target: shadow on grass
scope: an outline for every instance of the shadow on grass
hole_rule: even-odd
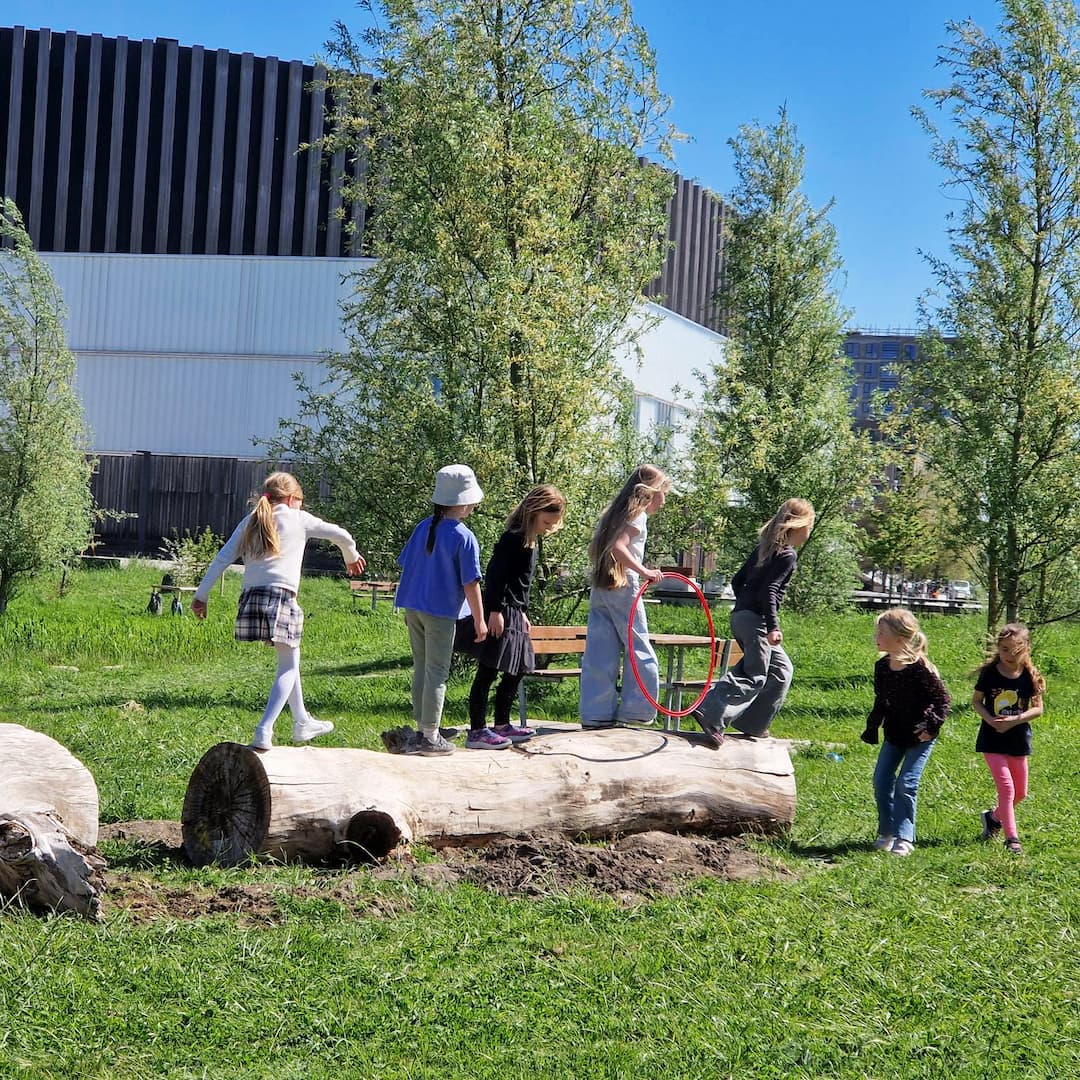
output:
[[[801,686],[813,688],[819,690],[856,690],[866,687],[873,687],[873,675],[854,674],[843,676],[806,676],[799,674],[797,677]]]
[[[791,720],[798,719],[808,721],[828,722],[833,721],[845,724],[856,724],[859,730],[853,730],[851,738],[856,739],[863,729],[868,709],[856,704],[832,706],[811,705],[801,706],[786,705],[778,718],[781,722],[785,717]]]
[[[802,844],[794,842],[788,844],[786,850],[790,855],[810,860],[825,861],[836,861],[846,856],[874,851],[873,839],[848,839],[832,844]],[[956,846],[950,841],[937,838],[924,839],[917,840],[916,849],[930,849],[948,846]],[[882,851],[882,855],[888,854]]]
[[[324,675],[335,675],[368,677],[383,673],[392,674],[411,672],[413,664],[412,657],[406,654],[402,657],[343,664],[328,662],[314,662],[307,665],[306,673],[316,673]]]
[[[99,846],[111,872],[133,872],[191,865],[183,848],[182,834],[179,822],[146,820],[123,822],[102,825]]]

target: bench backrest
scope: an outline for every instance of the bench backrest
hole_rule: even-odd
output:
[[[586,641],[586,626],[537,626],[531,626],[530,636],[535,653],[542,655],[579,654],[584,652]]]

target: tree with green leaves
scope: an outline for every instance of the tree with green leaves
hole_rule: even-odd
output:
[[[948,24],[950,39],[939,60],[949,74],[948,85],[925,96],[948,120],[939,128],[924,109],[915,110],[931,137],[934,157],[947,173],[946,186],[961,201],[950,230],[951,259],[931,259],[938,289],[923,305],[927,336],[919,361],[902,369],[892,429],[924,457],[940,497],[957,508],[958,540],[974,552],[973,574],[987,585],[989,627],[1020,617],[1037,624],[1080,612],[1071,570],[1080,518],[1080,60],[1077,8],[1061,0],[1003,0],[1003,21],[994,35],[968,21]]]
[[[874,498],[862,520],[861,552],[874,566],[888,573],[895,586],[889,591],[898,596],[895,584],[904,579],[938,577],[950,554],[955,512],[952,507],[937,500],[927,484],[926,472],[917,456],[897,454],[891,479]]]
[[[810,499],[819,515],[791,598],[808,603],[846,597],[855,574],[852,506],[866,496],[877,471],[877,454],[867,435],[853,431],[849,406],[849,374],[842,354],[843,312],[835,285],[841,266],[834,227],[828,218],[832,203],[815,209],[802,190],[805,153],[785,108],[780,110],[777,123],[768,127],[747,125],[730,141],[738,184],[729,199],[733,212],[725,249],[725,270],[719,294],[730,339],[722,359],[704,379],[703,406],[693,437],[693,474],[689,482],[701,521],[712,524],[712,544],[721,546],[727,561],[735,566],[755,540],[756,531],[789,496]]]
[[[0,493],[0,613],[5,612],[20,583],[44,569],[59,565],[84,549],[92,538],[92,500],[89,485],[91,466],[86,457],[86,438],[80,401],[73,387],[76,360],[65,344],[63,299],[53,277],[35,251],[14,201],[4,198],[0,204]]]
[[[555,482],[569,498],[569,528],[555,543],[578,546],[631,462],[626,460],[632,389],[613,359],[635,306],[661,267],[671,173],[642,159],[669,161],[672,131],[663,118],[669,103],[657,90],[653,53],[624,0],[384,0],[368,7],[376,21],[358,38],[339,25],[328,78],[333,130],[321,149],[344,150],[358,161],[346,198],[368,207],[364,244],[375,261],[357,274],[345,315],[350,351],[330,359],[327,383],[302,386],[302,421],[284,428],[274,451],[305,462],[329,482],[335,514],[349,520],[368,548],[395,552],[429,499],[433,474],[439,466],[460,460],[473,466],[488,496],[474,520],[482,540],[494,533],[510,508],[534,483]]]

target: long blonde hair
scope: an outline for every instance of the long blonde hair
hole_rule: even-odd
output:
[[[902,642],[903,647],[897,659],[905,665],[915,663],[921,660],[929,670],[938,675],[937,667],[930,661],[928,654],[928,642],[915,617],[909,610],[899,607],[895,607],[887,610],[878,615],[874,626],[884,628]]]
[[[1041,696],[1045,691],[1045,679],[1033,663],[1030,654],[1030,632],[1023,623],[1011,623],[1002,627],[993,643],[988,650],[984,667],[996,666],[1001,659],[1000,646],[1004,640],[1015,639],[1022,647],[1022,652],[1018,658],[1023,668],[1028,672],[1037,693]]]
[[[610,589],[623,587],[628,583],[625,570],[612,553],[613,545],[629,523],[643,512],[658,492],[667,492],[672,487],[670,478],[654,464],[643,464],[632,472],[619,493],[602,514],[590,543],[588,551],[592,571],[591,580],[593,587]]]
[[[770,558],[789,544],[789,537],[792,532],[806,526],[812,527],[816,516],[813,505],[807,500],[799,498],[790,498],[782,504],[776,514],[759,529],[756,561],[758,565],[764,564]]]
[[[546,512],[557,512],[561,515],[565,512],[566,500],[558,488],[550,484],[543,484],[535,487],[519,502],[509,516],[505,525],[506,530],[522,534],[524,546],[531,549],[535,546],[538,534],[536,524],[538,514]],[[552,530],[552,534],[562,528],[563,523],[561,518]]]
[[[303,490],[296,477],[289,473],[280,471],[269,475],[264,482],[262,494],[254,500],[253,510],[242,537],[241,555],[259,558],[279,555],[280,544],[273,512],[275,505],[295,496],[303,498]]]

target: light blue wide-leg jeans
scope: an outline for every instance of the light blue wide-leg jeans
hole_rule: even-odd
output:
[[[933,739],[903,750],[885,739],[880,749],[873,777],[873,784],[878,816],[878,836],[888,836],[914,843],[918,789],[920,780],[933,746]]]
[[[583,726],[609,725],[616,722],[647,723],[655,719],[657,711],[642,692],[631,666],[631,652],[636,662],[638,675],[653,700],[658,700],[660,679],[657,657],[651,645],[644,605],[638,603],[631,635],[629,624],[631,606],[639,586],[636,576],[628,574],[628,585],[615,589],[592,589],[590,598],[585,651],[582,658],[579,713]],[[617,686],[620,670],[622,675],[621,696]]]

